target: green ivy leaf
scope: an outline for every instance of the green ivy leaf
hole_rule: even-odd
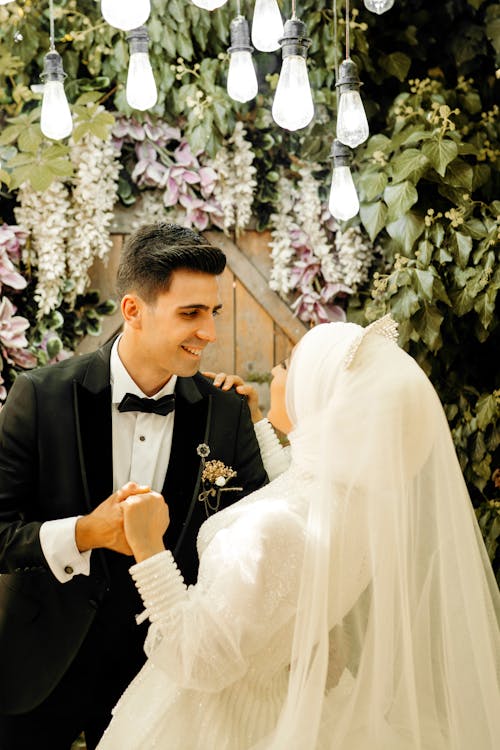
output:
[[[44,192],[55,179],[55,175],[43,165],[37,164],[33,164],[30,168],[27,178],[35,191]]]
[[[20,124],[15,124],[6,126],[0,136],[0,146],[8,144],[13,143],[18,140],[19,134],[24,130],[24,125]]]
[[[442,347],[442,341],[440,331],[442,321],[444,317],[434,305],[429,305],[425,303],[418,311],[413,318],[412,321],[421,339],[427,346],[431,352],[436,352]]]
[[[471,295],[470,291],[466,286],[450,293],[451,302],[455,313],[459,318],[471,311],[474,305],[475,297]]]
[[[423,152],[435,170],[441,177],[445,176],[447,166],[457,155],[458,151],[457,144],[452,140],[436,137],[424,143],[422,147]]]
[[[393,159],[390,164],[390,171],[393,182],[400,183],[413,173],[418,172],[422,173],[428,164],[428,159],[420,150],[409,148],[404,151]]]
[[[401,287],[395,295],[390,300],[390,310],[396,319],[407,320],[419,310],[421,303],[421,301],[417,293],[410,287]]]
[[[456,247],[457,251],[456,256],[456,260],[458,264],[461,268],[466,268],[472,248],[472,238],[469,236],[459,232],[455,232]]]
[[[87,91],[79,96],[76,101],[74,106],[82,105],[86,105],[89,103],[96,103],[102,97],[102,93],[98,91]]]
[[[432,272],[425,270],[415,269],[413,270],[415,281],[416,279],[417,288],[421,293],[425,297],[430,301],[432,300],[434,296],[433,292],[434,286],[434,276]]]
[[[11,182],[11,175],[3,169],[0,168],[0,184],[4,184],[8,187],[10,186]]]
[[[428,266],[432,258],[434,247],[432,243],[428,239],[424,239],[419,242],[418,247],[418,259],[420,263],[424,266]]]
[[[478,315],[482,325],[487,330],[489,329],[494,318],[496,298],[496,290],[490,286],[483,293],[479,295],[474,304],[474,308]]]
[[[382,194],[387,185],[388,179],[387,175],[384,171],[378,170],[376,171],[366,170],[360,174],[358,181],[358,187],[360,191],[360,197],[361,197],[368,202],[373,200],[378,196]],[[322,139],[317,139],[321,142]]]
[[[445,236],[445,231],[443,225],[440,223],[435,223],[432,227],[430,233],[431,238],[435,246],[439,248],[441,246]]]
[[[378,201],[370,204],[360,204],[360,218],[372,242],[378,234],[385,226],[387,214],[387,206],[382,201]]]
[[[385,56],[381,56],[380,61],[380,66],[388,73],[398,78],[401,82],[406,80],[411,64],[411,60],[408,56],[401,52],[395,52]]]
[[[410,255],[412,251],[414,244],[425,228],[425,224],[422,218],[413,212],[405,214],[395,221],[386,225],[386,229],[389,234],[403,249],[406,255]]]
[[[462,187],[469,191],[472,191],[474,172],[473,168],[461,159],[457,158],[451,162],[446,170],[446,179],[449,184],[456,187]]]
[[[476,415],[479,429],[484,430],[492,423],[500,419],[500,409],[498,397],[495,393],[491,394],[482,394],[479,398],[476,405]]]
[[[388,207],[388,221],[390,222],[404,214],[418,201],[418,193],[414,185],[409,181],[405,181],[395,185],[388,185],[384,192],[384,200]]]
[[[176,45],[178,54],[186,60],[189,61],[193,58],[193,47],[192,42],[190,37],[183,33],[178,32],[176,36]]]
[[[39,126],[33,125],[21,131],[18,138],[18,146],[21,151],[28,152],[36,152],[42,141],[43,137]]]

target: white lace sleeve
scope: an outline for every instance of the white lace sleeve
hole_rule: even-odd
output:
[[[265,469],[270,481],[271,481],[284,472],[288,467],[290,462],[289,449],[282,446],[271,424],[267,418],[265,418],[254,424],[254,428]]]
[[[304,541],[303,520],[290,512],[284,502],[265,500],[251,506],[230,526],[217,532],[201,557],[198,584],[186,588],[169,551],[161,553],[133,567],[131,571],[153,625],[154,637],[148,636],[151,661],[167,673],[175,683],[184,688],[217,691],[242,677],[247,671],[252,654],[263,649],[272,637],[292,620],[295,611]]]

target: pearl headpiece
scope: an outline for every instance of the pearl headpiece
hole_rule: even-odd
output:
[[[359,347],[365,336],[371,333],[375,333],[397,344],[399,333],[398,328],[398,324],[389,313],[381,318],[375,321],[361,331],[358,337],[354,340],[348,350],[344,360],[344,366],[346,369],[351,366]]]

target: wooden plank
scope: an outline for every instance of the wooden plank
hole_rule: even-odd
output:
[[[276,364],[289,357],[294,344],[275,323],[274,326],[274,360],[273,364]]]
[[[270,316],[247,290],[241,281],[236,280],[236,297],[235,313],[236,331],[236,372],[245,379],[255,377],[259,378],[269,373],[273,365],[274,345],[274,323]]]
[[[238,238],[237,243],[238,247],[261,273],[265,278],[269,278],[272,268],[272,261],[270,251],[269,243],[271,239],[271,232],[267,231],[263,232],[258,232],[253,230],[249,230],[242,233]]]
[[[277,294],[270,289],[267,280],[236,246],[233,241],[220,232],[209,231],[204,233],[209,242],[221,248],[226,255],[228,264],[238,279],[242,281],[249,292],[260,304],[286,334],[294,344],[306,333],[307,328],[290,310],[284,301],[279,298]]]

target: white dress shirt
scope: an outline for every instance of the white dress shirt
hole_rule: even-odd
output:
[[[165,416],[140,412],[119,412],[117,407],[126,393],[131,393],[142,398],[147,397],[129,375],[118,354],[119,337],[112,347],[110,365],[112,428],[113,492],[129,481],[148,486],[153,490],[161,492],[169,462],[174,422],[174,411]],[[89,575],[91,550],[82,553],[78,550],[75,539],[75,528],[78,516],[44,522],[40,529],[40,541],[43,553],[54,576],[62,583],[69,581],[77,574]],[[157,399],[174,392],[177,376],[173,375],[161,390],[151,398]],[[106,498],[93,499],[101,501]]]

